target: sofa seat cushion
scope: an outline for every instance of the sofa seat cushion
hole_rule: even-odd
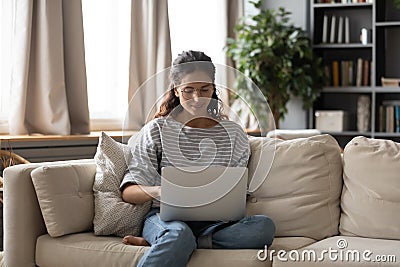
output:
[[[53,238],[48,235],[43,235],[38,238],[36,248],[36,265],[43,267],[50,267],[54,266],[61,267],[89,267],[108,266],[119,267],[136,266],[138,262],[145,252],[150,247],[124,245],[121,238],[108,236],[96,236],[92,233],[80,233],[78,234],[67,235],[57,238]],[[257,255],[258,250],[253,250],[249,249],[243,250],[221,250],[199,249],[194,252],[189,262],[188,266],[193,267],[213,266],[228,267],[268,267],[272,266],[271,261],[262,261],[258,260]]]
[[[340,221],[340,231],[342,235],[346,235],[376,238],[400,239],[400,144],[389,140],[370,139],[365,137],[355,137],[346,145],[343,155],[344,160],[343,175],[343,179],[344,183],[341,201],[342,213]]]
[[[303,247],[305,247],[314,243],[318,241],[311,238],[303,237],[278,237],[274,239],[272,244],[270,248],[268,249],[273,249],[277,251],[280,250],[286,250],[286,251],[295,249],[299,249]]]
[[[303,251],[314,251],[317,259],[314,261],[312,256],[308,261],[308,253],[305,253],[307,260],[302,260],[301,256],[295,261],[290,258],[296,258],[295,253],[292,252],[292,257],[289,257],[289,254],[273,257],[273,266],[278,267],[295,266],[299,267],[318,266],[379,266],[384,267],[397,266],[400,258],[400,241],[357,237],[341,236],[335,236],[320,241],[303,248],[298,251],[300,256]],[[322,254],[324,250],[328,251],[331,250],[331,256],[327,253]],[[359,254],[359,262],[357,259]]]
[[[89,232],[76,234],[67,235],[57,238],[53,238],[48,235],[42,235],[37,239],[36,250],[36,265],[43,267],[50,266],[64,267],[79,266],[83,267],[96,266],[135,266],[148,247],[130,246],[123,244],[121,237],[101,236],[95,236],[93,232]]]
[[[249,189],[251,196],[247,204],[247,210],[250,215],[257,214],[266,214],[276,223],[276,237],[303,236],[318,240],[338,234],[338,230],[340,211],[340,196],[342,188],[342,163],[339,144],[331,135],[319,135],[311,137],[288,140],[281,140],[261,137],[250,139],[251,155],[248,166],[249,170],[250,184]]]

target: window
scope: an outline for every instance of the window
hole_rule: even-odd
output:
[[[224,48],[226,44],[228,31],[227,18],[227,0],[168,0],[168,6],[170,26],[171,44],[172,55],[173,59],[180,53],[187,50],[196,50],[205,52],[211,58],[213,62],[217,64],[217,76],[216,80],[221,82],[222,84],[227,85],[230,78],[223,71],[218,73],[218,69],[222,70],[221,65],[225,65],[227,62]],[[221,90],[220,99],[225,103],[229,104],[229,93],[225,90]],[[248,1],[243,0],[247,11]]]
[[[131,0],[82,0],[82,4],[88,96],[92,130],[109,129],[120,129],[128,106],[129,69],[130,49],[131,5]],[[169,0],[168,5],[171,35],[172,53],[173,59],[184,50],[202,50],[212,58],[214,63],[225,64],[225,53],[223,49],[226,43],[225,0]],[[11,60],[10,52],[12,38],[0,38],[0,54],[1,58],[0,65],[0,133],[8,130],[7,122],[10,108]],[[12,15],[13,1],[0,1],[0,36],[12,36]]]
[[[214,63],[225,64],[225,53],[223,49],[226,43],[225,14],[224,5],[224,1],[218,0],[168,0],[168,7],[170,26],[171,44],[172,56],[174,60],[182,51],[191,50],[195,50],[202,51],[212,58]]]
[[[129,67],[130,50],[131,0],[82,0],[85,52],[87,78],[88,98],[92,130],[109,129],[121,129],[123,121],[128,105]]]

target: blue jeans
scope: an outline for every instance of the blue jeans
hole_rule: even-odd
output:
[[[142,257],[137,266],[158,266],[172,266],[177,267],[186,265],[191,255],[196,248],[206,248],[208,242],[209,248],[218,249],[262,249],[266,245],[270,246],[274,237],[275,226],[272,220],[266,216],[260,215],[247,216],[239,221],[226,223],[222,222],[192,222],[172,221],[166,222],[161,220],[158,214],[159,209],[152,209],[147,215],[144,222],[143,233],[144,239],[152,245]],[[201,245],[198,241],[202,240]]]

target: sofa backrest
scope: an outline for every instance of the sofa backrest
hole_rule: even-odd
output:
[[[247,206],[248,214],[265,214],[272,218],[276,225],[276,236],[300,236],[312,238],[318,240],[338,234],[338,230],[340,211],[340,196],[342,188],[342,163],[339,145],[331,135],[319,135],[313,137],[288,140],[271,139],[259,137],[250,140],[252,154],[249,163],[249,176],[252,180],[250,184],[250,191],[254,191]]]

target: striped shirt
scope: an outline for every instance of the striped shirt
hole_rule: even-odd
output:
[[[208,166],[212,165],[236,167],[246,166],[250,155],[250,150],[247,135],[239,125],[234,122],[226,120],[219,122],[216,126],[209,128],[194,128],[184,125],[169,117],[155,119],[146,124],[135,138],[131,149],[133,157],[128,166],[128,169],[121,183],[121,190],[127,183],[131,183],[148,186],[159,186],[161,183],[161,168],[168,166],[182,167],[195,166]],[[152,206],[158,206],[155,200]]]

